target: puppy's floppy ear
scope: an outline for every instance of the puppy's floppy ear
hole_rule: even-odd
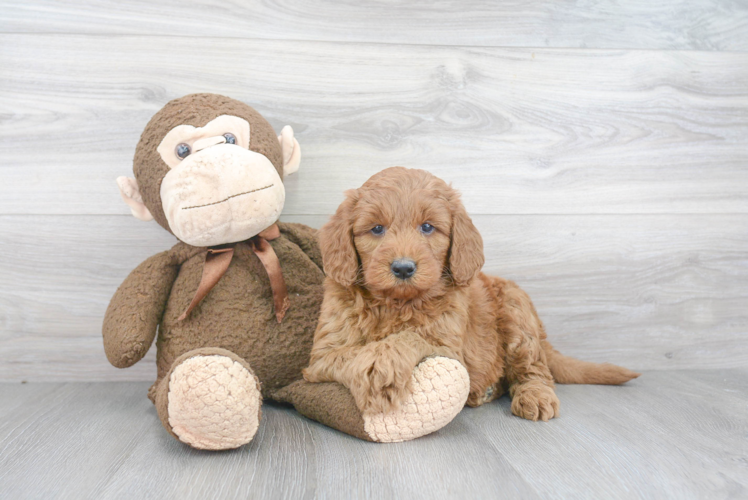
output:
[[[324,270],[327,276],[345,287],[350,287],[355,283],[358,273],[359,266],[358,257],[354,244],[352,226],[353,211],[357,202],[358,195],[356,190],[350,190],[345,193],[346,197],[335,213],[325,225],[320,229],[319,238]]]
[[[483,266],[484,262],[483,243],[481,235],[473,224],[464,207],[457,191],[452,190],[450,201],[452,212],[451,242],[448,261],[450,273],[454,280],[455,284],[461,286],[467,284]]]

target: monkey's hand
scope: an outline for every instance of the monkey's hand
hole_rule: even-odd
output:
[[[110,363],[116,367],[121,368],[132,366],[146,354],[153,342],[157,327],[161,319],[174,282],[178,274],[179,266],[172,251],[167,251],[152,256],[132,271],[115,293],[106,312],[102,329],[105,352]]]

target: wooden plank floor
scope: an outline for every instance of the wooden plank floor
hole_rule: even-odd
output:
[[[147,383],[78,383],[0,384],[0,498],[272,498],[424,498],[432,500],[442,498],[679,498],[748,498],[748,369],[693,371],[651,371],[624,387],[559,386],[562,416],[548,423],[531,423],[510,415],[508,397],[477,409],[466,408],[450,425],[430,436],[400,444],[365,443],[305,419],[289,408],[266,403],[262,424],[253,442],[237,450],[217,453],[196,451],[171,438],[162,428],[146,395]]]

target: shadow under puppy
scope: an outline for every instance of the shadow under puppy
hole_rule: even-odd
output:
[[[308,382],[339,382],[348,387],[363,413],[396,411],[412,391],[412,371],[426,357],[441,356],[457,360],[466,367],[469,375],[468,406],[479,406],[509,391],[514,414],[527,419],[545,421],[559,415],[559,401],[554,391],[554,383],[620,384],[640,375],[619,366],[584,362],[561,355],[548,343],[543,326],[528,295],[511,281],[479,272],[484,262],[482,239],[465,210],[457,192],[440,179],[423,170],[392,167],[373,176],[360,189],[351,190],[331,220],[321,229],[319,237],[326,276],[323,304],[311,354],[310,366],[302,372]]]

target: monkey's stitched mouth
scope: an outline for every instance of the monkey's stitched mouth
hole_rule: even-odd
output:
[[[266,186],[230,196],[222,200],[202,205],[193,206],[187,207],[183,207],[182,210],[187,210],[189,209],[200,208],[219,204],[225,202],[233,198],[256,192],[273,187],[274,183]]]

